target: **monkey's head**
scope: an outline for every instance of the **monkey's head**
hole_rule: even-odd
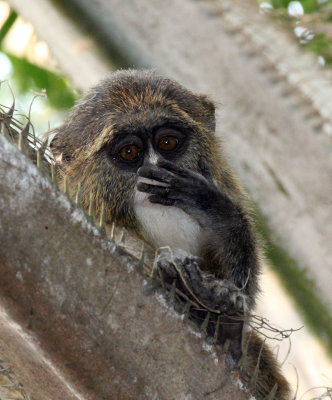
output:
[[[138,178],[137,171],[143,165],[156,163],[160,159],[165,159],[195,171],[199,171],[198,162],[201,157],[205,157],[209,162],[212,172],[219,178],[216,164],[220,165],[220,159],[217,140],[214,134],[215,128],[215,109],[213,104],[206,96],[194,94],[174,81],[163,78],[149,71],[128,70],[117,72],[94,88],[74,107],[67,122],[55,131],[56,135],[50,144],[57,167],[60,180],[67,174],[71,194],[74,195],[80,182],[83,207],[88,207],[91,192],[97,212],[104,202],[107,223],[113,221],[135,229],[137,223],[133,206]]]

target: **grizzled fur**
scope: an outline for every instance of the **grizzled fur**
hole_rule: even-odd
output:
[[[174,211],[173,220],[182,220],[196,232],[200,244],[197,256],[200,269],[213,275],[216,282],[228,281],[244,296],[241,302],[247,312],[253,308],[258,289],[257,279],[260,272],[258,243],[247,211],[246,198],[237,180],[231,171],[221,151],[221,144],[215,134],[215,106],[205,95],[196,95],[174,81],[159,76],[149,71],[128,70],[117,72],[94,88],[73,109],[67,122],[55,131],[56,135],[51,143],[51,148],[56,161],[60,180],[67,174],[71,195],[81,184],[83,206],[87,208],[92,193],[97,213],[104,202],[107,222],[115,222],[132,230],[151,243],[151,238],[144,227],[145,215],[138,215],[134,197],[139,193],[150,194],[150,201],[158,204],[162,215],[169,210]],[[119,164],[112,155],[114,143],[122,138],[144,132],[150,138],[159,127],[170,127],[186,134],[186,139],[179,157],[159,160],[154,166],[145,159],[143,165]],[[269,381],[273,375],[279,382],[278,398],[287,399],[288,385],[279,373],[273,357],[267,349],[263,351],[271,366],[265,374],[268,387],[275,383]],[[142,178],[158,185],[147,184]],[[221,293],[227,286],[221,284]]]
[[[81,183],[83,205],[88,207],[90,191],[93,195],[98,212],[104,200],[107,222],[114,221],[136,230],[139,228],[130,199],[134,194],[134,189],[137,178],[136,174],[120,172],[111,165],[107,155],[107,148],[114,135],[124,135],[132,131],[141,129],[148,130],[160,125],[173,123],[193,132],[185,155],[177,165],[199,173],[198,162],[200,157],[204,157],[208,162],[213,175],[220,188],[235,204],[244,209],[245,197],[238,183],[231,172],[224,157],[220,154],[220,143],[214,134],[215,126],[215,111],[213,103],[204,96],[194,94],[173,81],[157,76],[150,72],[122,71],[105,80],[92,90],[88,94],[72,111],[67,123],[56,130],[56,135],[52,142],[51,146],[55,159],[61,158],[60,169],[68,176],[71,189],[74,193],[79,182]],[[257,288],[257,276],[259,268],[255,239],[250,227],[249,218],[243,210],[243,222],[237,227],[233,227],[232,237],[226,224],[222,220],[218,227],[220,235],[211,232],[210,245],[203,250],[203,259],[208,261],[200,266],[210,271],[220,278],[232,279],[240,288],[245,284],[250,270],[250,278],[246,288],[253,306]]]

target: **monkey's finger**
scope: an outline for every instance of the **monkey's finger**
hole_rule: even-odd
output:
[[[148,166],[143,166],[139,168],[137,172],[139,176],[158,181],[166,183],[170,183],[174,177],[174,175],[170,172],[166,170],[154,167]]]
[[[194,188],[198,189],[199,185],[203,185],[205,187],[208,182],[209,182],[207,178],[201,174],[197,172],[192,171],[186,168],[183,168],[176,165],[175,164],[165,160],[160,160],[158,163],[159,167],[174,174],[174,177],[171,182],[172,186],[176,187],[181,190],[190,186]]]
[[[139,191],[151,194],[157,196],[158,198],[162,198],[168,200],[172,200],[172,204],[176,204],[182,208],[186,206],[190,208],[195,207],[189,196],[171,188],[167,187],[146,184],[141,182],[137,187]],[[154,198],[154,196],[150,196],[149,199]]]
[[[174,205],[175,201],[174,199],[170,199],[157,195],[151,195],[150,197],[149,195],[149,200],[151,203],[155,203],[167,206],[171,206]]]
[[[194,173],[194,172],[184,168],[180,167],[173,163],[165,160],[159,160],[158,162],[158,166],[165,170],[169,171],[174,174],[180,176],[184,178],[192,178],[196,176],[197,174]]]
[[[202,174],[208,181],[213,182],[214,182],[214,179],[209,165],[205,157],[201,157],[198,164]]]
[[[162,195],[154,194],[150,196],[149,197],[149,201],[152,203],[158,203],[164,205],[170,206],[174,206],[178,207],[182,209],[186,212],[187,209],[192,209],[192,206],[187,205],[185,201],[180,198],[179,197],[176,193],[170,193],[166,195]]]
[[[185,191],[177,189],[172,186],[168,187],[156,185],[149,184],[141,182],[136,186],[138,191],[147,193],[153,195],[148,198],[152,202],[158,203],[166,205],[175,205],[182,209],[186,212],[191,212],[198,207],[195,196],[192,195],[190,191]]]
[[[167,195],[169,192],[170,191],[169,187],[154,185],[140,182],[137,186],[137,190],[143,192],[153,194]]]

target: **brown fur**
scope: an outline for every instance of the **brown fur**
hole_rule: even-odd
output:
[[[120,71],[91,90],[83,100],[73,109],[67,122],[55,131],[56,135],[51,144],[52,151],[57,163],[59,180],[63,181],[64,174],[68,177],[70,194],[74,196],[80,183],[81,187],[81,201],[84,208],[88,208],[91,194],[95,204],[95,209],[98,214],[104,203],[107,223],[115,222],[143,235],[131,204],[138,175],[131,173],[120,173],[109,161],[106,148],[116,135],[126,134],[129,129],[149,129],[156,124],[161,124],[175,119],[193,133],[186,153],[179,162],[179,166],[199,172],[198,163],[201,156],[207,160],[215,180],[221,189],[242,211],[247,225],[251,225],[245,194],[229,167],[225,157],[222,153],[220,140],[215,136],[215,109],[213,104],[205,95],[196,95],[175,82],[146,71]],[[267,395],[276,381],[279,385],[276,399],[285,400],[289,398],[289,390],[287,382],[282,376],[274,356],[264,344],[261,354],[256,387],[267,388]],[[249,308],[253,307],[258,288],[257,279],[259,272],[259,253],[257,239],[250,228],[251,245],[253,254],[253,265],[250,269],[250,281],[246,288],[249,299]],[[242,369],[244,381],[250,382],[250,377],[254,372],[263,342],[259,337],[253,334],[249,343],[246,363]],[[207,250],[202,253],[205,262],[201,266],[222,279],[231,279],[231,272],[227,263],[223,265],[219,261],[221,254]],[[246,275],[239,277],[240,284],[246,280]]]
[[[240,372],[240,377],[257,399],[265,399],[269,394],[276,383],[278,386],[273,400],[287,400],[291,398],[291,392],[289,384],[281,372],[276,358],[274,354],[257,333],[252,331],[246,334],[245,343],[246,352]]]
[[[120,72],[115,79],[106,80],[90,91],[86,97],[72,111],[67,123],[54,131],[56,135],[51,144],[51,148],[55,158],[61,155],[62,162],[58,164],[59,178],[62,183],[65,173],[69,180],[69,187],[72,194],[76,192],[79,182],[81,185],[83,206],[88,207],[91,192],[94,199],[97,211],[101,209],[101,202],[105,200],[107,222],[115,221],[130,227],[136,227],[130,207],[126,206],[122,197],[122,193],[127,193],[126,188],[130,186],[121,182],[119,190],[111,194],[114,201],[105,193],[105,187],[98,185],[103,177],[103,171],[108,169],[103,167],[104,161],[100,156],[99,151],[105,143],[111,140],[116,130],[120,130],[123,125],[145,125],[154,120],[155,116],[165,118],[169,115],[176,115],[186,123],[196,128],[198,136],[197,141],[192,146],[192,152],[197,154],[196,158],[184,161],[185,166],[197,168],[198,154],[204,155],[208,160],[213,173],[217,181],[232,199],[244,202],[245,197],[237,180],[231,172],[225,158],[220,153],[220,140],[210,134],[209,129],[214,126],[214,105],[204,96],[192,94],[187,106],[185,97],[180,105],[176,103],[178,99],[170,100],[165,92],[165,86],[174,86],[173,91],[181,92],[182,87],[169,80],[160,79],[159,88],[153,87],[154,83],[149,83],[149,75],[141,73],[146,82],[144,89],[139,94],[135,84],[136,74],[126,76],[125,72]],[[121,218],[117,213],[124,206],[127,212],[121,213]],[[98,166],[98,158],[102,164]],[[194,98],[196,104],[191,104]],[[120,180],[116,177],[117,185]]]

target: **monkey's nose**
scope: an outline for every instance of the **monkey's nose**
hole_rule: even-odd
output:
[[[150,158],[145,158],[143,163],[140,168],[143,167],[154,167],[158,164],[155,163],[153,163],[148,159]]]
[[[163,160],[164,160],[164,158],[160,156],[161,157],[157,156],[154,159],[154,156],[151,160],[151,157],[145,157],[145,158],[140,168],[145,167],[151,168],[153,169],[158,168],[158,163]],[[139,172],[139,169],[138,170]]]
[[[143,166],[156,166],[158,162],[159,161],[163,159],[163,157],[159,154],[156,153],[151,144],[149,144],[149,150],[144,159]]]

